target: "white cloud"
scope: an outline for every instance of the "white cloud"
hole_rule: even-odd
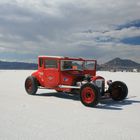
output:
[[[108,32],[107,32],[103,35],[108,36],[115,38],[120,38],[118,39],[124,38],[138,36],[140,36],[140,29],[136,27],[131,27],[129,28],[124,28],[121,30],[115,30]]]
[[[4,52],[11,53],[15,52],[16,56],[12,55],[11,58],[15,59],[17,54],[22,56],[24,60],[24,54],[31,54],[33,58],[40,54],[61,55],[80,56],[89,57],[93,57],[97,58],[102,61],[104,61],[118,56],[123,57],[133,58],[138,61],[140,61],[140,58],[138,52],[140,52],[140,46],[128,45],[123,44],[118,41],[123,38],[136,36],[140,36],[139,28],[134,27],[128,28],[124,28],[121,30],[115,30],[116,26],[135,20],[140,19],[140,9],[139,0],[132,0],[134,1],[126,0],[117,1],[111,0],[66,0],[27,0],[0,0],[0,54]],[[91,29],[91,33],[83,32]],[[133,47],[133,51],[129,50]],[[114,40],[109,39],[113,38]],[[3,57],[5,55],[1,55]]]

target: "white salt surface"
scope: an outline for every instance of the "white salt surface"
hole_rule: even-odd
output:
[[[127,84],[129,89],[129,93],[128,97],[125,101],[121,102],[115,102],[111,100],[106,100],[102,101],[96,108],[91,108],[83,106],[76,96],[72,96],[65,94],[61,93],[57,93],[53,90],[40,90],[37,92],[41,95],[35,96],[28,95],[25,91],[24,86],[24,82],[27,76],[33,72],[31,71],[19,71],[15,70],[11,71],[6,71],[2,70],[0,73],[0,140],[139,140],[140,138],[140,77],[140,73],[104,72],[98,72],[97,74],[102,76],[106,79],[119,80],[123,81]]]

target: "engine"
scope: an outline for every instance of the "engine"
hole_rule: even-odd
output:
[[[84,79],[82,80],[84,81],[76,82],[76,86],[80,87],[85,84],[87,83],[91,83],[97,86],[99,91],[102,97],[104,95],[105,87],[105,81],[103,77],[99,76],[97,76],[93,77],[89,75],[85,75]]]
[[[101,95],[103,96],[104,95],[105,83],[104,79],[98,79],[93,82],[96,86],[97,86],[99,90]]]

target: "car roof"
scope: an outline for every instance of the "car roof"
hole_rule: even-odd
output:
[[[40,55],[42,56],[38,56],[38,58],[51,58],[63,60],[82,60],[80,61],[89,60],[96,60],[94,59],[86,59],[82,58],[78,57],[80,58],[76,57],[72,57],[58,56],[54,56],[44,55]]]
[[[62,56],[52,56],[46,55],[37,56],[40,58],[40,57],[45,58],[65,58]]]
[[[71,57],[58,56],[54,56],[45,55],[41,56],[38,56],[38,58],[53,58],[66,60],[64,59],[68,60],[66,59],[79,60],[85,60],[81,58]]]

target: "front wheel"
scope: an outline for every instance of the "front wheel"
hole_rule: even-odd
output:
[[[128,93],[128,89],[125,83],[124,83],[120,81],[116,81],[111,84],[110,85],[108,90],[112,99],[116,101],[121,101],[125,99],[127,97]]]
[[[94,107],[99,103],[99,99],[100,95],[99,94],[98,87],[92,84],[88,83],[86,84],[81,87],[80,94],[80,99],[81,101],[85,106]]]
[[[35,95],[38,89],[38,84],[36,78],[32,76],[31,76],[27,77],[27,79],[25,81],[25,89],[27,93],[31,95]]]

